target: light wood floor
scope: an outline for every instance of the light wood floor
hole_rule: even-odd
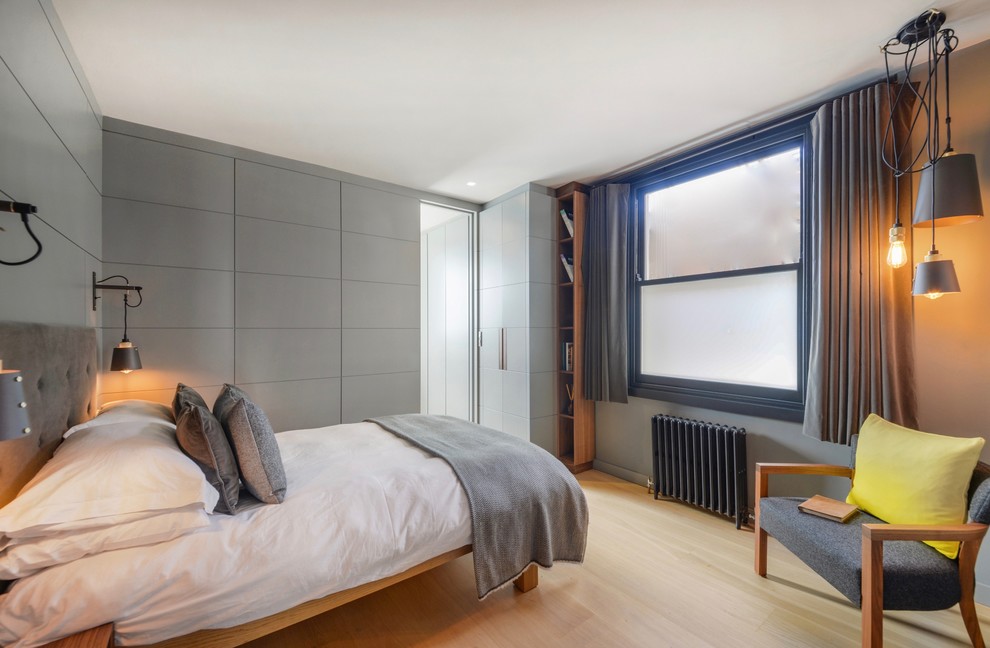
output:
[[[753,571],[753,533],[735,530],[732,522],[679,503],[656,501],[642,488],[592,470],[579,476],[590,503],[591,519],[587,555],[584,565],[561,564],[540,572],[540,587],[524,595],[507,588],[480,602],[476,596],[470,555],[400,584],[249,644],[253,648],[372,646],[377,647],[437,646],[489,648],[493,647],[548,646],[797,647],[850,647],[859,645],[860,612],[771,538],[768,579],[760,579]],[[886,646],[969,646],[958,608],[937,612],[890,612],[885,615]],[[985,634],[990,632],[990,608],[977,605]]]

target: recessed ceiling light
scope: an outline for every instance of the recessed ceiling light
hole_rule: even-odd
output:
[[[477,183],[474,181],[468,181],[466,184],[467,186],[472,187],[476,186]]]

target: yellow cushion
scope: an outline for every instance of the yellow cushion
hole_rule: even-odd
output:
[[[861,427],[857,446],[854,479],[846,501],[889,523],[896,524],[960,524],[966,522],[969,484],[984,443],[984,438],[959,438],[926,433],[899,426],[872,413]],[[958,556],[959,543],[954,541],[932,541],[927,543],[953,560]]]

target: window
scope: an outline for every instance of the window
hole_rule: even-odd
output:
[[[807,352],[806,317],[808,289],[806,282],[806,182],[809,115],[697,151],[640,174],[632,183],[636,199],[630,309],[630,390],[631,394],[716,409],[790,420],[802,420]]]

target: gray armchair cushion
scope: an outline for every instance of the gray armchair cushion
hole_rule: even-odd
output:
[[[990,524],[990,479],[985,473],[981,473],[978,466],[978,471],[974,473],[973,483],[971,485],[971,492],[968,516],[974,522],[985,524]]]
[[[861,605],[861,558],[862,524],[884,522],[861,511],[845,524],[838,523],[800,512],[797,507],[805,498],[768,497],[760,500],[760,526],[836,588],[857,607]],[[938,610],[950,607],[960,601],[960,591],[957,562],[948,558],[929,546],[917,541],[884,542],[884,610]]]

